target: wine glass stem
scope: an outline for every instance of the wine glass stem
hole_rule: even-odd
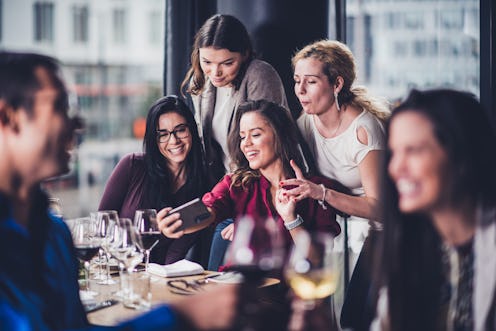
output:
[[[126,279],[125,279],[124,283],[128,286],[124,290],[125,295],[127,296],[126,300],[129,300],[127,301],[132,302],[133,294],[134,296],[133,275],[133,268],[127,268],[127,266],[122,274],[124,274]]]
[[[107,261],[106,266],[107,280],[110,280],[111,279],[110,272],[110,265],[111,255],[107,253],[106,256],[106,263]]]
[[[84,273],[85,289],[86,291],[90,291],[89,282],[89,269],[90,265],[89,261],[84,261]]]
[[[150,254],[150,250],[148,249],[144,251],[145,255],[145,271],[148,272],[149,260]]]

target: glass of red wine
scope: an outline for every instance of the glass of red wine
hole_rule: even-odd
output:
[[[284,259],[284,248],[283,239],[275,220],[268,218],[262,221],[258,222],[247,216],[237,219],[234,237],[227,254],[227,260],[229,264],[229,269],[240,272],[243,276],[245,282],[254,283],[258,283],[262,282],[264,277],[278,273],[282,267]]]
[[[71,230],[72,235],[77,257],[84,265],[84,290],[82,290],[83,294],[89,296],[94,296],[98,294],[89,290],[89,269],[91,260],[98,252],[101,246],[100,240],[96,237],[97,227],[96,223],[89,217],[83,217],[74,220]]]
[[[239,312],[234,329],[241,330],[255,330],[264,329],[267,324],[267,316],[270,316],[277,320],[272,311],[259,298],[259,294],[258,287],[263,284],[265,277],[279,277],[282,273],[282,268],[285,255],[284,241],[280,229],[275,220],[271,218],[255,220],[247,216],[235,220],[235,229],[233,241],[229,247],[226,258],[229,270],[241,273],[243,279],[243,283],[240,288],[240,293]]]
[[[157,213],[155,209],[138,209],[135,213],[134,221],[133,222],[135,227],[136,227],[141,238],[141,248],[144,252],[145,256],[145,270],[148,271],[148,267],[151,250],[157,245],[162,234],[161,233],[158,227],[157,218]]]

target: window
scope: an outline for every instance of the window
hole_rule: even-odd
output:
[[[127,24],[126,23],[126,11],[123,9],[118,8],[120,9],[114,9],[113,14],[113,40],[115,44],[119,44],[120,45],[125,44],[126,40],[126,30],[125,28]]]
[[[54,38],[54,4],[50,2],[34,2],[34,37],[35,41],[40,42],[53,42]]]
[[[73,38],[74,42],[79,43],[86,43],[88,40],[88,6],[74,6],[72,11],[73,21]]]
[[[480,95],[480,55],[479,0],[467,0],[454,2],[441,0],[427,0],[420,2],[414,0],[392,1],[362,0],[347,0],[346,4],[347,22],[346,41],[356,58],[359,84],[366,85],[375,95],[385,97],[393,102],[406,96],[412,87],[424,88],[449,87],[468,91]],[[370,17],[370,24],[360,19]]]

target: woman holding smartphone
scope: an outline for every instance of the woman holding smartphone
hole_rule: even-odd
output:
[[[336,235],[340,233],[340,228],[335,218],[335,210],[329,206],[323,206],[315,199],[304,199],[297,202],[293,199],[288,199],[286,195],[287,190],[280,185],[281,181],[293,177],[302,178],[303,174],[297,169],[296,164],[302,165],[302,158],[298,148],[297,132],[295,124],[291,121],[289,113],[282,107],[271,102],[260,100],[245,103],[239,106],[236,116],[233,131],[229,140],[230,151],[236,166],[233,172],[225,176],[212,190],[204,195],[202,200],[212,214],[209,222],[205,222],[203,226],[215,221],[221,221],[227,218],[234,218],[234,223],[227,239],[232,240],[237,218],[246,215],[250,216],[257,222],[265,222],[272,218],[281,230],[287,246],[291,245],[293,236],[300,231],[323,231]],[[181,238],[185,232],[179,229],[182,224],[180,213],[167,215],[171,208],[165,208],[158,213],[159,227],[165,236],[172,238]],[[314,183],[335,186],[332,181],[322,177],[312,176],[308,178]]]
[[[151,208],[159,210],[167,206],[176,207],[197,197],[201,197],[207,189],[205,172],[203,168],[202,147],[192,112],[181,99],[176,96],[166,96],[156,101],[149,110],[146,123],[146,130],[143,145],[144,152],[128,154],[122,158],[112,173],[108,181],[99,206],[99,210],[116,209],[121,217],[133,218],[134,214],[137,209]],[[199,236],[195,233],[176,240],[163,237],[151,253],[151,261],[161,263],[171,263],[184,258]]]

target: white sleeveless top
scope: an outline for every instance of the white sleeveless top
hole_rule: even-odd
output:
[[[304,138],[308,144],[314,156],[317,168],[322,175],[338,181],[350,189],[354,195],[362,196],[365,194],[362,184],[358,166],[370,150],[383,150],[385,147],[385,132],[382,123],[373,115],[366,111],[362,111],[346,130],[337,136],[332,138],[324,138],[318,131],[314,122],[313,115],[302,114],[298,120],[298,125]],[[369,144],[365,145],[358,140],[357,131],[361,127],[366,130]]]
[[[313,115],[302,114],[298,120],[298,125],[304,138],[308,144],[315,159],[316,165],[318,170],[322,175],[338,181],[350,189],[354,195],[363,196],[365,195],[358,166],[365,157],[369,151],[378,150],[383,150],[385,147],[385,133],[383,124],[373,115],[366,111],[362,111],[346,130],[337,136],[332,138],[324,138],[318,131],[314,122]],[[366,219],[352,215],[347,219],[354,222],[348,222],[349,230],[349,244],[354,252],[358,254],[360,251],[369,229],[369,225],[377,229],[381,228],[380,224],[376,222],[370,222]],[[361,127],[366,130],[369,144],[365,145],[358,140],[357,131]],[[336,240],[336,244],[341,248],[343,239],[341,235]],[[338,221],[342,227],[343,220],[338,216]]]

